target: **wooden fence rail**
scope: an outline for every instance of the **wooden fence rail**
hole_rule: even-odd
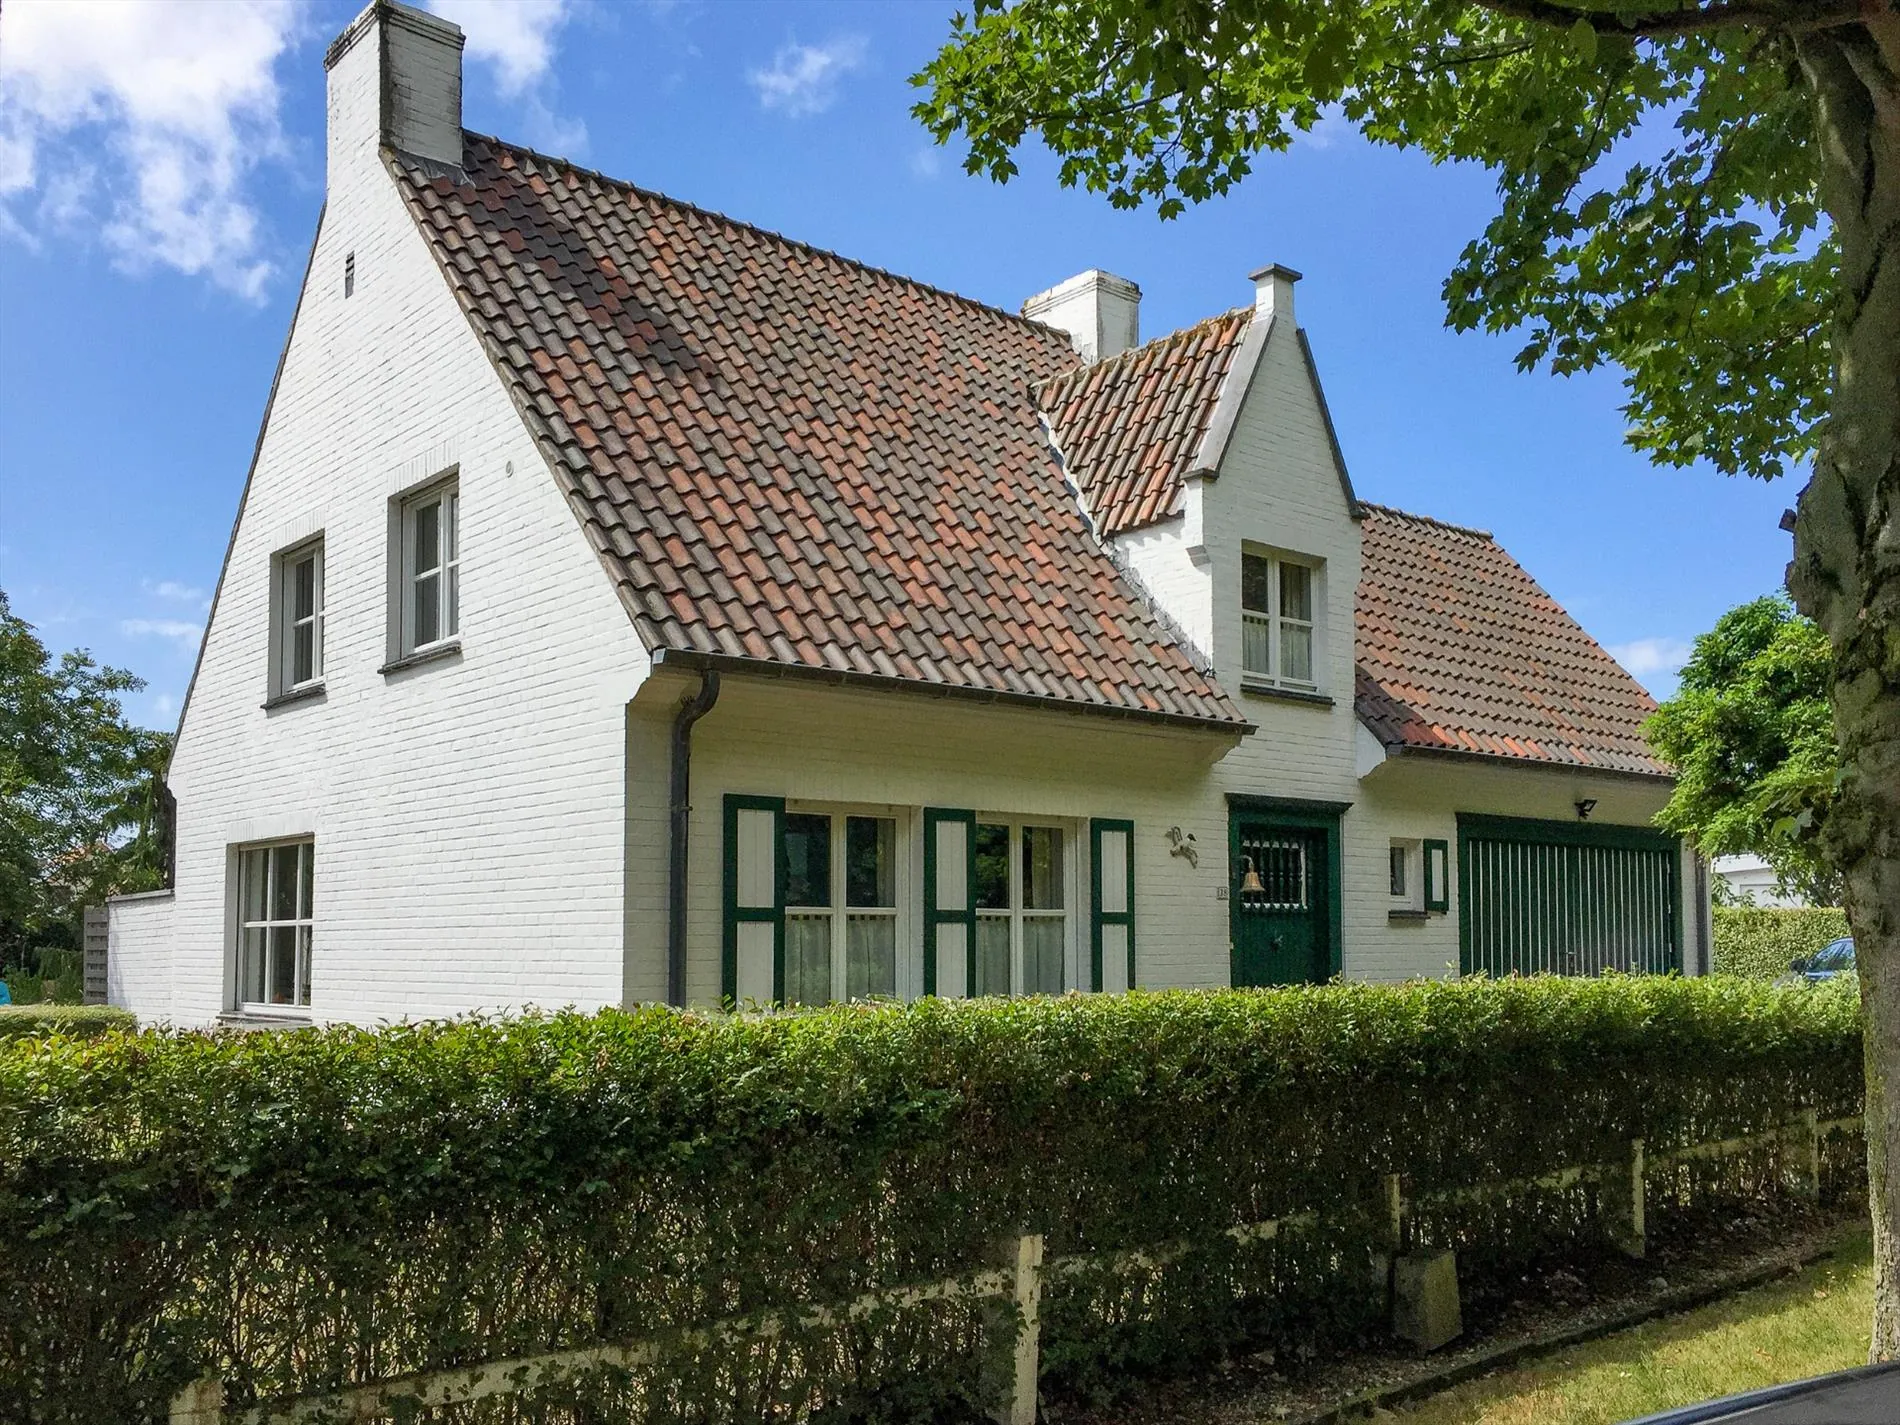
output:
[[[1197,1244],[1183,1240],[1112,1252],[1076,1254],[1044,1260],[1042,1235],[1023,1232],[998,1243],[997,1264],[953,1279],[876,1290],[839,1304],[792,1307],[655,1333],[630,1341],[594,1345],[405,1375],[328,1392],[226,1408],[221,1379],[195,1381],[173,1397],[168,1425],[304,1425],[318,1421],[370,1421],[402,1405],[434,1407],[532,1391],[570,1382],[601,1368],[637,1369],[654,1367],[679,1351],[772,1340],[792,1329],[821,1329],[867,1318],[880,1311],[935,1302],[1005,1298],[1012,1310],[998,1315],[1013,1335],[1013,1362],[1004,1399],[992,1413],[1000,1425],[1035,1425],[1040,1346],[1040,1303],[1043,1280],[1091,1271],[1156,1270],[1186,1256]],[[1651,1155],[1634,1139],[1627,1155],[1613,1162],[1567,1167],[1541,1177],[1493,1183],[1407,1198],[1397,1175],[1385,1178],[1388,1251],[1401,1252],[1415,1208],[1488,1200],[1532,1190],[1563,1190],[1585,1182],[1599,1182],[1617,1205],[1609,1226],[1611,1240],[1628,1255],[1642,1257],[1646,1242],[1645,1179],[1652,1168],[1734,1155],[1794,1139],[1802,1152],[1798,1192],[1819,1197],[1822,1141],[1832,1134],[1862,1129],[1860,1117],[1819,1121],[1811,1110],[1799,1119],[1760,1134],[1696,1144]],[[1224,1236],[1242,1244],[1273,1240],[1283,1232],[1317,1225],[1319,1214],[1308,1212],[1227,1229]]]

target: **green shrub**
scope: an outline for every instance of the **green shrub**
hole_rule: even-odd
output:
[[[0,1040],[30,1036],[62,1035],[79,1038],[91,1037],[117,1029],[135,1029],[137,1021],[131,1012],[122,1008],[100,1005],[42,1004],[0,1005]]]
[[[78,1005],[83,1002],[83,952],[42,946],[37,953],[38,969],[23,965],[10,967],[0,974],[7,981],[14,1004],[55,1003]],[[44,990],[49,981],[56,985],[52,998],[48,998]]]
[[[1043,1231],[1049,1257],[1187,1239],[1194,1249],[1162,1268],[1048,1277],[1043,1309],[1045,1374],[1053,1389],[1088,1392],[1146,1371],[1192,1369],[1248,1342],[1327,1350],[1375,1331],[1383,1300],[1367,1265],[1382,1243],[1382,1175],[1398,1172],[1414,1198],[1614,1159],[1638,1136],[1650,1151],[1759,1131],[1811,1108],[1825,1118],[1859,1112],[1862,1070],[1856,1001],[1827,987],[1792,992],[1730,979],[1600,978],[920,1003],[740,1017],[663,1010],[244,1035],[160,1032],[21,1042],[0,1057],[0,1400],[26,1401],[33,1422],[153,1421],[187,1380],[220,1375],[233,1403],[607,1339],[972,1271],[1011,1230]],[[685,1350],[660,1373],[605,1372],[567,1390],[454,1414],[455,1420],[698,1420],[924,1418],[984,1395],[993,1308],[943,1303],[883,1311],[841,1329],[795,1324],[757,1347]],[[1602,1240],[1597,1191],[1586,1184],[1420,1213],[1420,1239],[1458,1245],[1466,1290],[1507,1289],[1530,1256]],[[1779,1163],[1672,1168],[1650,1211],[1661,1227],[1777,1189]],[[1312,1210],[1319,1225],[1242,1246],[1222,1229]]]
[[[1793,960],[1813,954],[1831,941],[1850,934],[1844,911],[1837,908],[1788,908],[1716,907],[1713,912],[1713,967],[1716,973],[1771,980],[1788,973]]]

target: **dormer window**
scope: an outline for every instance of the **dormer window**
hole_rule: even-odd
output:
[[[1320,571],[1315,565],[1295,557],[1246,551],[1242,556],[1242,682],[1248,684],[1310,692],[1317,689],[1315,645],[1315,631]]]

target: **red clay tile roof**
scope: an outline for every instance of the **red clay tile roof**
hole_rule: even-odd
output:
[[[460,176],[391,156],[396,182],[472,324],[538,440],[648,648],[1063,701],[1095,709],[1245,726],[1244,715],[1160,624],[1094,541],[1044,437],[1031,392],[1077,364],[1067,340],[1054,330],[472,133]]]
[[[1655,701],[1487,534],[1368,504],[1361,528],[1363,561],[1355,608],[1358,716],[1388,748],[1476,753],[1523,762],[1666,776],[1670,770],[1653,756],[1640,730]]]
[[[1182,482],[1208,429],[1226,375],[1251,323],[1253,308],[1237,309],[1043,384],[1037,395],[1067,467],[1078,483],[1104,535],[1113,535],[1152,524],[1178,512]]]

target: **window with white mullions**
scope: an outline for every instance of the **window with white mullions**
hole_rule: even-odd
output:
[[[787,811],[783,819],[784,875],[784,997],[787,1004],[820,1004],[842,1000],[895,996],[897,989],[898,894],[897,823],[893,817]]]
[[[273,562],[273,622],[271,636],[272,658],[270,694],[277,696],[313,688],[323,681],[324,570],[322,541],[318,539],[276,555]]]
[[[975,835],[976,977],[972,992],[977,995],[1060,994],[1066,989],[1068,940],[1066,838],[1060,826],[978,822]]]
[[[1298,560],[1245,551],[1242,556],[1242,680],[1307,691],[1317,688],[1315,655],[1316,597],[1317,570]]]
[[[313,923],[313,841],[304,840],[242,849],[239,854],[239,904],[236,1001],[239,1008],[281,1012],[307,1010],[310,1004],[311,950]]]
[[[420,651],[455,637],[459,631],[459,496],[455,485],[437,487],[406,502],[403,509],[404,584],[402,650],[405,654]]]

